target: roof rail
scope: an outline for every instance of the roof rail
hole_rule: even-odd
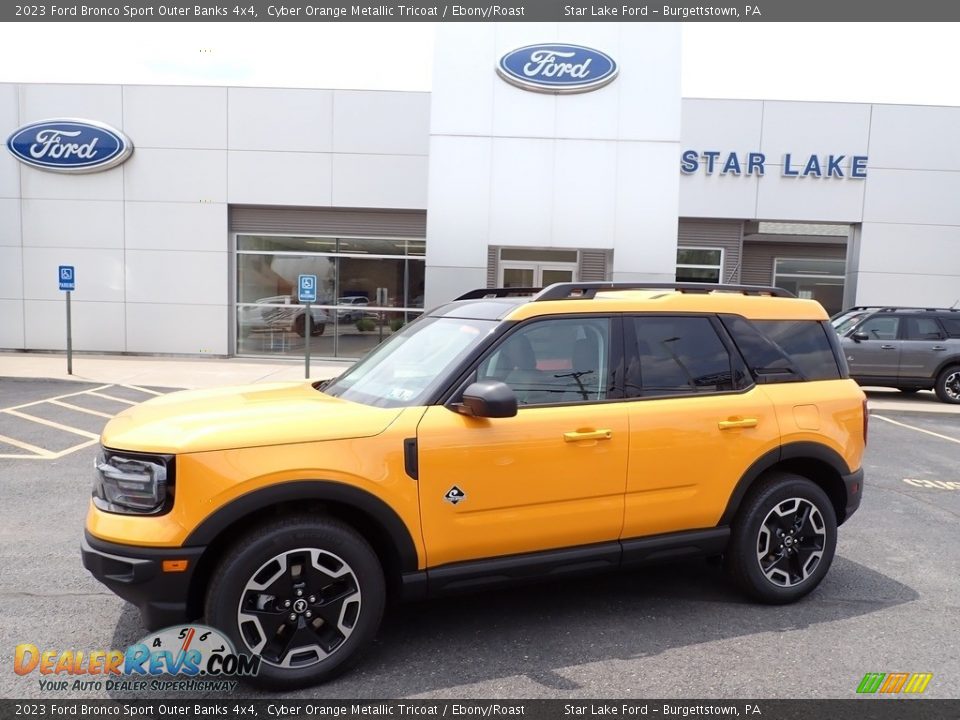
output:
[[[737,292],[747,295],[766,295],[775,297],[794,298],[793,294],[786,290],[780,288],[764,286],[715,284],[707,283],[654,283],[632,282],[587,282],[583,283],[556,283],[544,289],[533,298],[534,301],[577,299],[592,299],[599,292],[610,290],[673,290],[688,293]]]
[[[456,298],[455,301],[489,298],[500,298],[512,296],[533,295],[540,292],[543,289],[539,287],[510,287],[506,288],[481,288],[470,291]]]
[[[892,312],[905,310],[935,312],[960,312],[959,308],[940,308],[912,306],[888,306],[876,305],[874,306],[855,306],[842,311],[844,313],[863,310],[876,310],[882,312]]]

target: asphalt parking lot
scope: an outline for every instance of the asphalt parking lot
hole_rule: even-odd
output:
[[[697,562],[403,606],[390,609],[374,647],[358,669],[327,685],[286,696],[290,698],[569,698],[701,697],[800,698],[851,697],[866,672],[932,672],[925,697],[960,697],[960,580],[960,414],[911,412],[909,403],[874,411],[866,460],[866,488],[861,509],[841,530],[836,561],[821,587],[798,605],[765,607],[747,602],[726,583],[717,564]],[[110,416],[165,389],[100,384],[0,379],[0,668],[0,696],[10,698],[65,697],[40,691],[37,674],[21,677],[12,672],[14,646],[30,642],[41,648],[99,650],[124,648],[144,636],[137,613],[87,575],[80,563],[78,547],[88,500],[97,433]],[[255,698],[259,693],[246,688],[238,694]]]

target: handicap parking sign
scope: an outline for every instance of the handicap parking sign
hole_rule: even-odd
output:
[[[62,291],[75,291],[75,266],[69,266],[61,265],[58,270],[59,288]]]
[[[298,298],[301,303],[312,303],[317,301],[317,277],[313,275],[300,274],[298,280]]]

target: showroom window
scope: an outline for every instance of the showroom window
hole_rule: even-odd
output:
[[[789,291],[800,298],[813,299],[821,303],[831,316],[843,309],[843,298],[845,278],[845,260],[824,258],[775,258],[773,285]]]
[[[302,355],[308,322],[305,308],[297,302],[297,283],[300,273],[317,276],[317,303],[310,306],[311,352],[319,357],[358,358],[422,313],[424,289],[425,240],[415,238],[372,238],[236,234],[237,265],[237,355]]]
[[[723,263],[723,249],[717,248],[682,247],[677,250],[676,282],[710,283],[721,283],[721,271]]]

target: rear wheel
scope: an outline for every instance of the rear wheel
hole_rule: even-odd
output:
[[[238,652],[258,655],[261,659],[259,674],[248,681],[267,688],[285,690],[316,684],[339,674],[356,662],[363,650],[371,643],[381,620],[385,601],[385,583],[380,563],[367,541],[349,526],[333,518],[294,516],[261,526],[230,550],[219,564],[210,583],[205,606],[206,621],[232,638]]]
[[[303,313],[294,320],[293,329],[295,333],[301,337],[305,337],[306,331],[306,318]],[[314,321],[311,324],[311,336],[318,336],[323,335],[325,328],[325,323],[318,323]]]
[[[954,404],[960,404],[960,365],[954,365],[941,371],[937,378],[935,385],[935,391],[938,398],[943,402]]]
[[[796,601],[814,589],[823,579],[834,557],[837,535],[836,515],[832,504],[823,490],[810,480],[798,475],[777,472],[767,475],[746,498],[736,518],[726,558],[727,570],[740,589],[755,599],[766,603],[781,604]]]

